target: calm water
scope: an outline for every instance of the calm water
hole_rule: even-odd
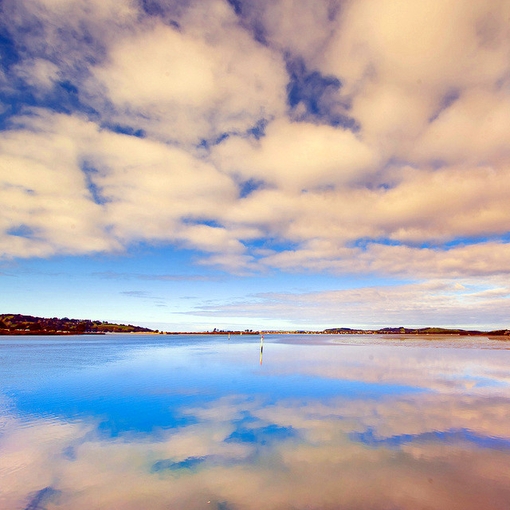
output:
[[[0,510],[103,509],[357,509],[383,510],[409,509],[510,509],[510,342],[479,338],[415,338],[364,336],[266,336],[261,360],[259,337],[238,337],[113,335],[97,337],[0,337]]]

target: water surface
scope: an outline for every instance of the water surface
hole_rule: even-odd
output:
[[[0,337],[0,510],[8,509],[311,509],[510,509],[510,342],[482,337],[406,337],[298,335],[265,336],[262,358],[259,337],[135,335],[65,337]]]

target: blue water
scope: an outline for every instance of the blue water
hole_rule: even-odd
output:
[[[262,357],[259,336],[108,335],[67,337],[0,337],[0,509],[105,508],[269,508],[400,508],[510,508],[510,350],[505,342],[486,338],[462,339],[361,336],[265,336]]]

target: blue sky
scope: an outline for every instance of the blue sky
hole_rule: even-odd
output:
[[[368,327],[432,325],[489,328],[509,327],[510,230],[510,8],[507,1],[468,2],[459,0],[404,1],[348,0],[301,1],[233,0],[4,0],[0,13],[0,307],[3,312],[96,319],[144,324],[163,330],[202,330],[216,327],[321,329],[334,326]]]

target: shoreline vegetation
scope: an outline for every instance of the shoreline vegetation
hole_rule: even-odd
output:
[[[0,335],[70,335],[93,334],[120,333],[156,333],[156,331],[146,328],[132,325],[116,324],[98,320],[86,320],[63,318],[46,318],[17,314],[0,314]]]
[[[46,318],[17,314],[0,314],[0,335],[22,335],[26,336],[39,335],[101,335],[113,333],[132,333],[186,335],[250,335],[273,334],[311,334],[340,335],[345,334],[352,335],[361,334],[366,335],[375,334],[379,335],[390,334],[423,335],[493,336],[504,337],[510,339],[510,329],[488,331],[453,329],[437,327],[411,328],[399,327],[387,327],[379,329],[354,329],[346,327],[325,329],[321,331],[299,330],[267,330],[255,331],[251,329],[241,330],[227,330],[214,328],[210,331],[192,332],[172,331],[163,331],[127,324],[118,324],[105,321],[62,318]]]

